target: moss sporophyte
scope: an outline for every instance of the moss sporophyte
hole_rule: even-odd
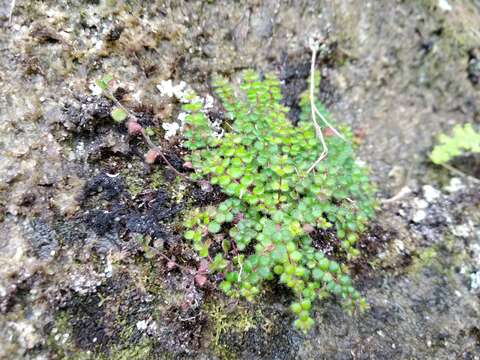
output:
[[[289,308],[296,315],[295,326],[306,332],[314,323],[311,314],[313,301],[332,295],[338,297],[347,311],[365,307],[365,300],[353,286],[347,265],[327,258],[321,250],[316,248],[310,235],[320,229],[333,228],[340,242],[342,251],[350,259],[360,254],[355,245],[368,220],[373,217],[376,204],[373,197],[374,190],[369,182],[366,170],[356,162],[351,144],[352,133],[345,127],[339,127],[340,136],[336,136],[328,125],[321,126],[328,155],[318,162],[318,155],[324,151],[316,133],[316,125],[311,120],[312,105],[308,90],[301,97],[302,114],[296,127],[287,118],[287,108],[280,104],[281,96],[280,83],[274,75],[266,75],[262,80],[254,71],[246,71],[240,85],[241,95],[237,96],[232,86],[223,78],[216,78],[214,82],[216,93],[223,105],[229,119],[222,137],[216,136],[210,128],[209,118],[202,112],[202,102],[192,93],[191,101],[182,107],[188,114],[185,120],[185,147],[191,150],[188,160],[194,170],[190,177],[194,180],[206,180],[217,185],[229,198],[217,206],[194,210],[186,219],[184,237],[192,243],[199,256],[212,258],[208,270],[223,274],[223,280],[218,286],[229,296],[241,296],[251,301],[260,292],[265,281],[278,281],[292,290],[295,299]],[[315,100],[315,110],[331,124],[329,115],[321,104]],[[318,88],[319,76],[316,75],[313,86]]]

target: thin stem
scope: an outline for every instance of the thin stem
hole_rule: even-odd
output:
[[[158,250],[150,246],[148,246],[149,250],[153,251],[155,254],[159,255],[165,259],[166,260],[173,263],[174,265],[183,270],[187,272],[192,273],[193,271],[193,269],[183,266],[179,264],[175,261],[171,259],[167,256]]]
[[[343,140],[346,141],[345,137],[332,126],[330,122],[326,119],[324,115],[319,112],[318,108],[314,105],[315,111],[317,114],[326,125],[339,137]]]
[[[155,144],[153,142],[149,136],[142,127],[141,133],[142,137],[149,147],[150,149],[154,150],[159,154],[162,159],[177,175],[187,178],[186,175],[178,171],[170,162],[166,157],[161,149]],[[138,123],[138,118],[133,114],[117,99],[108,91],[102,90],[106,96],[110,99],[130,117]]]
[[[458,175],[466,178],[471,180],[471,181],[475,183],[480,184],[480,179],[477,178],[473,176],[469,175],[454,167],[450,165],[446,164],[439,164],[448,170]]]
[[[310,99],[311,115],[317,137],[320,141],[322,146],[322,152],[316,160],[310,167],[307,171],[307,174],[311,172],[317,165],[317,164],[327,156],[328,152],[328,148],[325,141],[321,128],[316,119],[317,114],[321,120],[340,138],[345,141],[345,137],[337,131],[327,119],[320,112],[316,106],[314,101],[315,79],[314,72],[315,74],[315,68],[316,54],[319,49],[319,41],[310,37],[309,42],[309,46],[312,52],[311,64],[310,73]]]
[[[317,159],[307,171],[307,174],[311,172],[322,159],[325,158],[328,153],[328,148],[325,141],[321,128],[316,120],[316,108],[314,102],[314,95],[315,83],[314,78],[315,66],[316,54],[319,48],[318,42],[310,38],[310,48],[312,52],[311,64],[310,73],[310,95],[311,115],[317,137],[318,137],[322,145],[322,152]]]
[[[392,203],[397,201],[406,196],[412,192],[410,188],[408,186],[404,186],[392,197],[387,199],[383,199],[382,198],[381,203],[386,204]]]

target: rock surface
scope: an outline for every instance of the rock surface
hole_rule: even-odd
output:
[[[480,304],[479,300],[480,244],[480,192],[475,185],[428,164],[427,155],[436,134],[460,122],[478,122],[480,98],[478,75],[480,4],[474,1],[279,1],[226,1],[152,2],[64,0],[60,1],[17,1],[9,23],[10,1],[0,2],[0,295],[0,358],[13,359],[150,359],[174,358],[307,359],[480,359]],[[255,305],[230,303],[214,289],[215,278],[194,282],[199,261],[180,237],[182,209],[219,202],[223,195],[186,184],[161,162],[149,167],[142,161],[146,147],[110,118],[111,102],[95,94],[94,81],[108,73],[114,76],[118,96],[167,149],[166,158],[182,172],[182,148],[173,140],[165,143],[162,123],[169,123],[177,117],[174,101],[161,96],[156,86],[164,80],[184,81],[205,96],[210,94],[209,79],[215,72],[234,78],[245,68],[278,72],[284,83],[284,92],[293,122],[298,115],[297,96],[305,89],[310,57],[306,41],[314,32],[326,40],[317,64],[322,74],[320,97],[337,119],[351,125],[359,144],[359,157],[369,165],[381,199],[393,196],[406,186],[412,190],[397,201],[384,204],[361,244],[365,255],[354,264],[354,279],[371,306],[365,313],[350,317],[333,301],[318,305],[317,326],[306,336],[292,330],[288,293],[272,286]],[[461,169],[472,174],[480,173],[478,160]]]

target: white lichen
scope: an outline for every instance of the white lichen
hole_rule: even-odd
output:
[[[471,285],[471,289],[474,293],[475,292],[480,289],[480,271],[478,271],[471,274],[470,275]]]
[[[448,192],[453,193],[457,192],[461,190],[463,190],[467,187],[465,185],[460,178],[456,177],[450,179],[450,183],[445,188]]]
[[[102,89],[94,82],[92,82],[91,84],[90,82],[89,88],[93,96],[101,96],[103,93]]]
[[[452,11],[452,7],[447,0],[438,0],[438,7],[443,11],[447,12]]]
[[[157,88],[160,92],[162,96],[168,97],[172,97],[174,96],[179,100],[183,99],[188,91],[187,86],[187,84],[183,81],[176,85],[173,85],[173,84],[172,80],[165,80],[156,86]]]
[[[178,130],[180,130],[181,126],[176,122],[173,122],[169,123],[164,123],[162,124],[162,128],[166,131],[164,137],[167,140],[171,139],[172,137],[176,136]]]
[[[425,198],[427,202],[431,203],[438,199],[440,197],[441,193],[440,191],[429,185],[424,185],[423,188],[424,198]]]
[[[208,93],[204,98],[197,95],[195,92],[186,82],[182,81],[175,86],[172,80],[165,80],[156,86],[162,96],[170,98],[174,97],[177,100],[182,103],[199,103],[202,105],[201,112],[206,114],[214,105],[214,98]],[[183,131],[186,119],[189,114],[182,111],[177,115],[177,120],[170,123],[166,122],[162,124],[162,128],[166,131],[164,137],[167,141],[176,136],[178,133]],[[207,116],[213,135],[218,138],[222,137],[224,133],[220,121],[210,121]]]

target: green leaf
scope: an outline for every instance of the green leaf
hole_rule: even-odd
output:
[[[208,231],[211,233],[218,233],[220,231],[221,227],[222,226],[218,223],[214,221],[214,222],[209,223],[208,227]]]
[[[118,107],[115,107],[111,112],[111,116],[115,122],[120,123],[124,121],[127,117],[128,115],[122,108]]]
[[[108,83],[113,79],[113,76],[112,76],[108,74],[106,75],[105,75],[100,79],[95,81],[96,85],[102,89],[103,91],[107,91],[109,87]]]
[[[194,238],[195,232],[191,230],[190,230],[186,232],[185,232],[184,236],[186,240],[187,239],[190,240]]]
[[[229,169],[228,168],[227,172],[232,178],[237,179],[241,177],[242,177],[243,173],[243,169],[239,167],[233,167]]]
[[[302,307],[301,304],[297,303],[293,303],[290,305],[290,309],[293,310],[291,311],[297,315],[302,311]]]
[[[203,257],[207,257],[208,255],[208,246],[206,245],[202,245],[202,246],[199,251],[199,256]]]

